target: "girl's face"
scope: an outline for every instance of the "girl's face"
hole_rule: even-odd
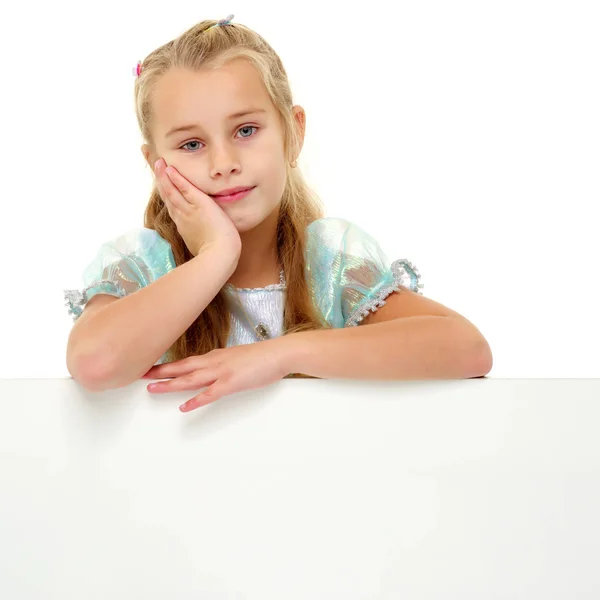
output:
[[[283,130],[278,114],[258,74],[252,65],[244,59],[235,59],[217,70],[196,72],[185,69],[171,69],[157,83],[153,100],[152,132],[156,146],[156,155],[146,143],[142,147],[142,151],[151,168],[160,156],[206,194],[213,196],[229,188],[255,186],[253,190],[240,200],[230,203],[218,202],[241,233],[252,229],[265,220],[278,207],[284,190],[286,173]],[[296,105],[293,110],[303,142],[305,116],[302,108]],[[172,130],[190,126],[185,130],[177,131]]]

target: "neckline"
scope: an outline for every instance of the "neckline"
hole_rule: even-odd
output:
[[[285,290],[286,286],[285,277],[283,269],[280,272],[280,282],[276,284],[270,284],[266,286],[262,287],[250,288],[238,288],[230,283],[225,284],[224,288],[232,291],[241,292],[253,292],[264,291]]]

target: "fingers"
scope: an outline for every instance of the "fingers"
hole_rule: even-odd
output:
[[[163,201],[172,220],[174,220],[173,208],[177,208],[176,201],[171,200],[167,192],[161,182],[163,175],[159,176],[157,171],[157,176],[155,182],[156,187],[160,196]]]
[[[170,392],[188,389],[195,389],[207,384],[201,384],[206,378],[210,367],[210,372],[215,373],[216,369],[220,369],[220,365],[208,362],[204,356],[189,356],[182,360],[164,365],[154,365],[144,376],[144,378],[151,379],[167,379],[170,381],[163,381],[156,383],[152,383],[148,385],[148,391],[157,393]],[[192,384],[192,387],[185,387]]]
[[[204,359],[202,356],[191,356],[184,359],[177,361],[160,365],[155,365],[151,367],[143,377],[144,378],[165,379],[188,374],[198,369],[203,367]]]
[[[161,159],[155,170],[156,176],[156,184],[162,199],[165,203],[169,202],[175,207],[181,210],[186,208],[190,204],[186,198],[181,193],[176,184],[180,180],[166,171],[166,163]],[[168,167],[169,171],[174,170],[174,167]],[[188,185],[188,196],[189,194],[189,183]]]
[[[157,370],[159,366],[157,365],[156,365],[152,367],[143,375],[142,375],[141,379],[155,379],[166,378],[167,376],[165,375],[161,376]]]
[[[192,204],[193,200],[191,196],[192,190],[192,184],[180,174],[177,170],[170,166],[166,170],[166,178],[168,179],[169,183],[186,204]]]
[[[213,385],[203,392],[194,397],[183,404],[179,408],[181,412],[187,412],[211,403],[219,399],[228,393],[226,386],[218,381],[213,384]]]
[[[198,389],[212,384],[224,375],[215,368],[207,369],[197,369],[190,373],[165,381],[156,382],[148,385],[147,390],[152,393],[169,393],[181,391]]]

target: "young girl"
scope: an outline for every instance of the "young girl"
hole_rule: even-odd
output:
[[[318,378],[404,379],[467,378],[487,375],[492,363],[490,347],[478,329],[463,316],[421,295],[420,276],[412,263],[397,259],[391,266],[376,240],[356,225],[342,218],[323,218],[323,209],[296,166],[305,133],[305,111],[293,102],[287,75],[278,55],[261,36],[245,26],[231,22],[233,15],[222,21],[203,21],[151,53],[135,70],[135,111],[144,141],[141,151],[154,172],[154,187],[145,214],[145,225],[104,244],[83,274],[84,290],[65,290],[66,303],[75,322],[68,340],[67,367],[74,379],[92,391],[123,387],[142,377],[169,380],[147,386],[154,393],[208,388],[180,407],[185,412],[237,391],[265,386],[295,373]]]

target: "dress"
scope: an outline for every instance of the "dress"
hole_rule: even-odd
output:
[[[342,218],[326,217],[312,222],[306,229],[305,272],[312,300],[330,326],[337,328],[355,326],[370,313],[385,304],[385,299],[402,285],[421,295],[423,286],[417,268],[405,258],[390,263],[376,240],[354,223]],[[155,231],[147,228],[135,228],[102,245],[93,260],[83,272],[83,289],[65,290],[65,305],[75,321],[81,314],[85,305],[94,295],[101,293],[122,297],[146,286],[176,267],[171,245]],[[252,321],[266,323],[273,338],[282,335],[286,284],[282,273],[279,283],[260,288],[235,288],[230,283],[223,286],[228,295],[237,293]],[[231,326],[227,347],[258,341],[254,331],[235,302],[230,302]],[[156,363],[160,364],[166,361],[166,354]]]

